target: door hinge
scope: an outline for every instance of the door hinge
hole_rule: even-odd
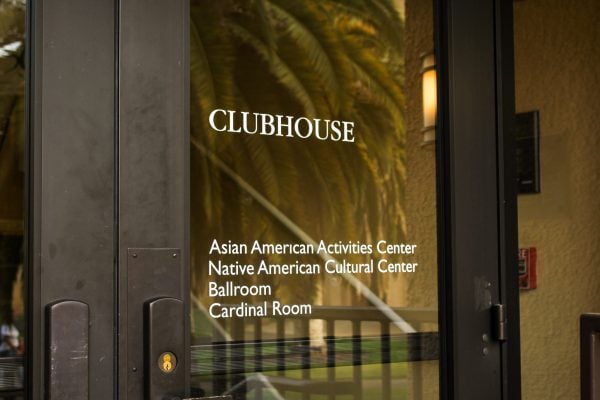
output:
[[[507,327],[507,321],[506,306],[503,304],[494,304],[491,308],[492,313],[493,335],[494,340],[502,342],[507,340],[507,336],[508,332]]]

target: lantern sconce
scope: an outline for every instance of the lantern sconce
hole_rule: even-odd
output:
[[[437,83],[435,57],[432,53],[421,54],[422,68],[421,67],[422,84],[422,98],[423,120],[423,126],[422,130],[423,136],[423,145],[435,142],[436,136],[437,93]]]

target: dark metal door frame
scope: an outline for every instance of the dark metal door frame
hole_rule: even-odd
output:
[[[142,379],[139,349],[143,340],[143,303],[154,288],[134,300],[126,292],[133,249],[169,249],[181,255],[178,289],[168,294],[187,303],[189,187],[188,108],[188,5],[186,0],[67,0],[59,2],[32,0],[29,7],[29,171],[28,264],[29,268],[28,399],[42,399],[50,384],[73,391],[74,379],[54,381],[47,366],[54,361],[49,348],[54,319],[45,316],[50,305],[71,299],[89,307],[87,378],[90,399],[141,399]],[[512,67],[512,1],[451,0],[437,2],[436,33],[440,101],[438,126],[440,282],[441,390],[443,399],[519,399],[518,293],[516,289],[516,209],[510,123],[514,109]],[[508,311],[508,341],[494,341],[491,305],[504,303]],[[189,371],[189,356],[183,356],[184,370]]]
[[[113,398],[144,399],[144,310],[156,297],[167,296],[180,300],[187,306],[188,207],[189,146],[188,141],[188,83],[187,34],[188,2],[184,0],[123,0],[119,1],[69,0],[59,2],[32,0],[28,4],[29,34],[29,144],[28,291],[29,295],[28,358],[28,398],[37,400],[56,392],[50,400],[73,398],[108,399]],[[175,279],[169,290],[152,284],[151,280],[141,283],[133,296],[126,293],[131,273],[154,275],[156,265],[142,256],[157,248],[178,255],[176,265],[166,272]],[[49,312],[51,304],[72,304],[73,300],[89,309],[89,332],[75,332],[63,322],[73,310],[63,306]],[[77,351],[82,361],[72,367],[54,355],[53,346],[59,346],[58,354]],[[188,355],[179,357],[179,372],[187,379],[189,368]],[[140,250],[139,259],[149,264],[139,266],[131,249]],[[188,322],[177,320],[179,330],[189,332]],[[183,335],[181,346],[185,349],[189,344]]]
[[[143,327],[144,303],[158,297],[174,297],[184,302],[185,308],[184,315],[189,315],[189,284],[188,273],[189,237],[189,167],[188,40],[188,0],[121,0],[119,4],[118,63],[118,124],[117,128],[118,186],[117,198],[118,210],[118,276],[119,282],[118,305],[120,314],[118,356],[122,361],[127,360],[127,367],[118,369],[118,382],[120,398],[143,400],[144,380],[143,367],[146,350],[142,345],[148,327]],[[180,254],[177,265],[164,274],[144,277],[143,270],[150,268],[157,272],[162,266],[143,265],[138,276],[133,275],[132,248],[170,249]],[[186,388],[190,369],[188,352],[180,357],[180,370],[185,376]],[[144,288],[136,291],[137,297],[131,296],[131,284],[136,278],[145,281]],[[190,332],[187,318],[183,321],[165,321],[165,325],[174,324],[184,325],[184,332]],[[179,343],[184,348],[189,348],[189,342]]]
[[[29,38],[28,83],[28,160],[29,212],[27,217],[28,313],[29,322],[26,339],[28,399],[43,399],[52,382],[57,383],[53,390],[80,395],[76,381],[80,376],[67,380],[51,375],[47,365],[61,361],[50,357],[49,334],[54,330],[46,313],[51,304],[66,300],[78,300],[89,307],[89,335],[85,335],[89,352],[86,359],[88,373],[84,377],[94,398],[113,398],[115,384],[113,357],[116,351],[113,334],[115,322],[115,214],[115,108],[116,104],[114,35],[115,29],[115,3],[110,1],[68,0],[63,2],[31,1],[28,5]],[[62,312],[51,319],[57,323],[71,314],[69,309],[61,308]],[[62,332],[62,338],[71,337],[70,332]]]
[[[517,230],[515,160],[512,132],[514,101],[512,0],[456,0],[437,2],[436,33],[440,103],[438,109],[439,138],[437,143],[439,172],[438,185],[439,205],[438,220],[441,356],[441,387],[446,399],[520,399],[520,355],[517,254]],[[505,338],[496,338],[493,305],[502,305],[506,315]]]

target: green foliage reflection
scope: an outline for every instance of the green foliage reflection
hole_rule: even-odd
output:
[[[392,241],[402,239],[404,234],[403,191],[404,173],[403,21],[390,0],[230,0],[224,1],[192,0],[191,7],[192,254],[192,289],[197,296],[205,293],[208,244],[214,239],[248,242],[256,239],[266,242],[292,242],[298,240],[281,221],[276,220],[230,179],[210,158],[215,156],[259,192],[292,221],[314,238],[326,240],[357,240],[368,242],[382,238]],[[216,108],[355,121],[356,143],[348,144],[215,133],[208,127],[208,114]],[[312,300],[318,291],[319,282],[299,277],[274,278],[260,281],[292,290],[279,291],[278,298]],[[372,290],[384,297],[382,277],[361,277]],[[294,262],[297,257],[271,256],[270,262]]]

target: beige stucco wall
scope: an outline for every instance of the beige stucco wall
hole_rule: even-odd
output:
[[[419,271],[409,277],[407,292],[408,305],[412,307],[437,307],[437,273],[436,186],[435,144],[431,143],[423,146],[423,135],[421,131],[423,125],[421,101],[421,54],[433,52],[433,15],[432,2],[416,0],[406,1],[406,91],[407,163],[406,198],[407,232],[408,241],[418,244],[418,253]]]
[[[524,0],[515,4],[516,111],[540,110],[541,128],[541,160],[542,194],[519,197],[519,225],[520,247],[536,246],[538,250],[539,289],[521,294],[522,374],[524,400],[575,399],[579,398],[579,353],[578,320],[580,313],[588,311],[600,312],[600,199],[596,194],[600,181],[600,61],[600,25],[595,20],[600,14],[600,2],[595,0]],[[406,3],[407,33],[406,97],[407,101],[407,223],[409,239],[420,245],[420,261],[428,266],[409,279],[407,289],[407,305],[414,306],[436,306],[435,247],[435,174],[433,149],[420,147],[420,82],[415,78],[420,67],[418,54],[432,49],[431,3],[413,0]],[[437,368],[428,366],[423,382],[428,400],[436,398]]]
[[[406,196],[407,240],[418,245],[418,253],[419,271],[407,277],[406,288],[406,301],[408,307],[416,307],[437,308],[437,255],[435,146],[431,143],[423,146],[423,136],[421,130],[423,126],[421,100],[421,54],[433,52],[433,1],[406,0],[406,64],[405,69],[406,83],[406,153],[407,169]],[[439,400],[439,388],[438,361],[427,362],[415,363],[410,367],[421,367],[416,369],[410,369],[409,398],[414,399],[413,383],[420,385],[423,400]],[[430,325],[423,330],[433,330],[437,327]]]
[[[600,199],[598,195],[600,183],[600,42],[600,0],[526,0],[515,4],[516,111],[540,110],[541,128],[541,194],[519,197],[519,240],[521,247],[536,246],[538,251],[539,289],[521,293],[522,376],[523,400],[579,399],[579,353],[578,320],[580,313],[588,311],[600,312]]]

